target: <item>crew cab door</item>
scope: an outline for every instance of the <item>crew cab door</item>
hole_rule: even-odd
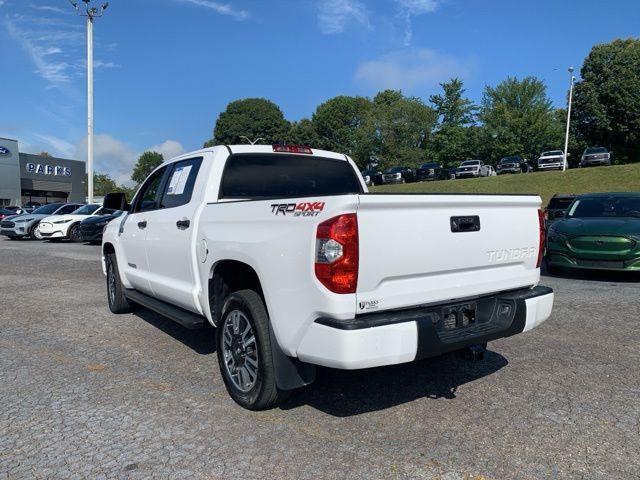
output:
[[[120,233],[121,250],[124,261],[119,261],[118,267],[128,281],[135,289],[148,294],[153,294],[148,278],[149,274],[148,264],[145,247],[145,241],[148,227],[153,221],[152,216],[156,213],[160,199],[161,187],[168,170],[166,166],[157,170],[146,180],[133,201],[131,211],[124,220]]]
[[[196,229],[194,216],[202,198],[198,194],[202,187],[202,181],[196,186],[203,157],[199,157],[175,162],[170,165],[159,199],[158,208],[149,219],[146,231],[145,245],[148,262],[150,288],[154,297],[192,311],[198,312],[193,294],[195,283],[194,264],[195,256],[194,233]]]

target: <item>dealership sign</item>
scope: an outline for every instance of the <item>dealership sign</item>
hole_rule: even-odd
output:
[[[11,155],[11,151],[7,148],[1,145],[0,146],[0,156],[9,156]]]
[[[26,163],[26,171],[29,173],[46,175],[63,176],[71,176],[71,168],[61,166],[47,165],[31,163]]]

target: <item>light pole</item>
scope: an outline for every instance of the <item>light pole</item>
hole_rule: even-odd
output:
[[[567,155],[569,135],[570,121],[571,110],[572,98],[572,94],[575,78],[573,75],[574,68],[569,66],[568,71],[570,74],[570,85],[568,105],[567,114],[567,121],[566,130],[564,151],[563,166],[563,171],[566,171],[567,167]]]
[[[88,119],[87,124],[87,140],[88,144],[87,149],[88,203],[93,203],[93,37],[93,19],[103,15],[109,4],[108,2],[104,3],[100,8],[90,6],[90,0],[82,0],[86,7],[84,12],[79,9],[76,1],[70,0],[78,15],[87,17],[87,88],[88,94],[87,115]]]
[[[238,138],[245,139],[249,144],[254,145],[259,141],[261,140],[265,140],[264,138],[260,137],[259,137],[252,141],[246,136],[243,135]]]

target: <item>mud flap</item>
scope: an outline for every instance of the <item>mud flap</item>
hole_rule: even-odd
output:
[[[282,351],[273,332],[271,325],[269,329],[272,356],[276,377],[276,382],[278,389],[286,391],[291,390],[311,384],[316,379],[316,366],[314,365],[302,362],[296,358],[289,357]]]

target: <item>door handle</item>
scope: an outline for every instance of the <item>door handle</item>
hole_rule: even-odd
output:
[[[143,229],[146,228],[147,224],[147,221],[145,220],[138,222],[137,225],[139,229]]]
[[[186,219],[182,219],[184,220],[178,220],[176,223],[177,228],[181,230],[183,230],[189,228],[190,224],[190,220]]]

